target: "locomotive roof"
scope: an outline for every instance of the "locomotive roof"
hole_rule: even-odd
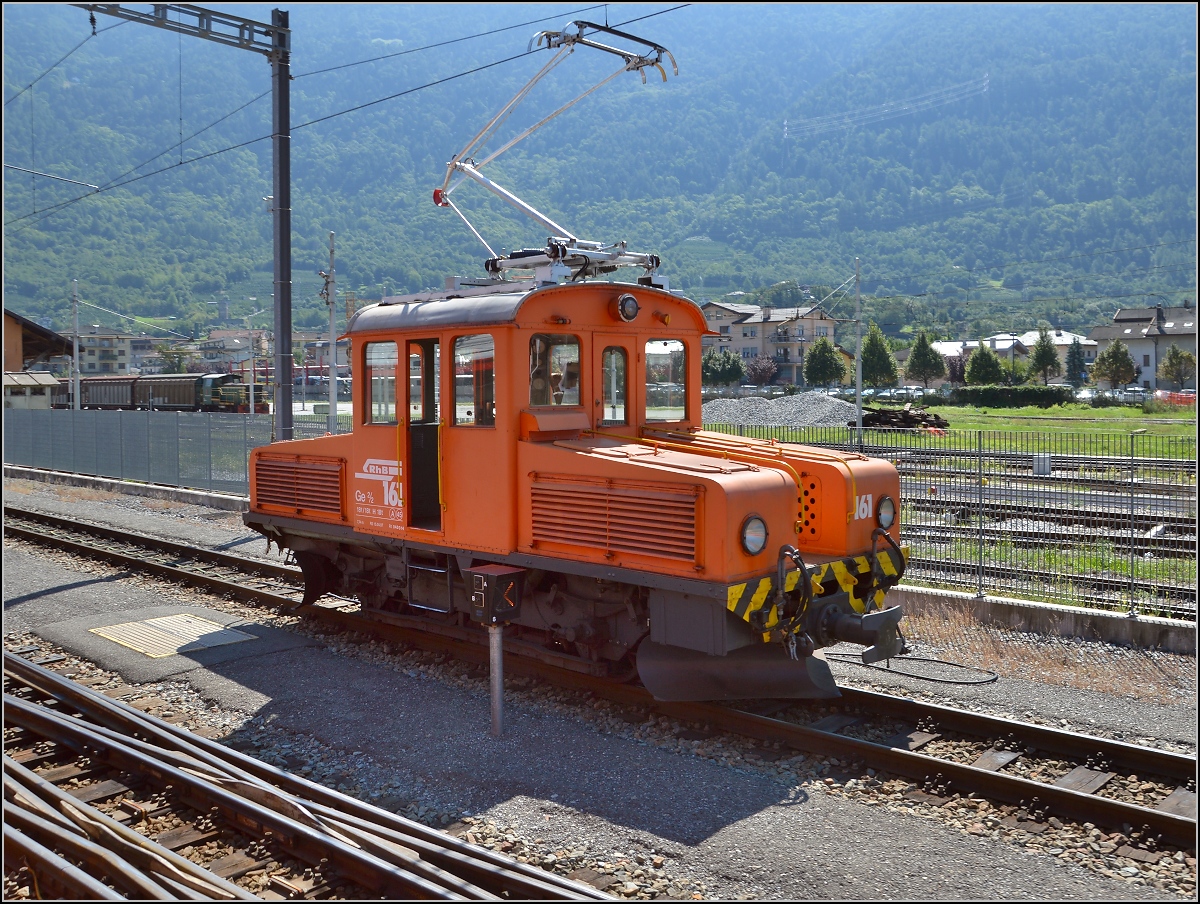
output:
[[[463,324],[483,324],[512,321],[521,302],[529,295],[529,291],[493,294],[403,303],[381,302],[361,309],[355,313],[347,329],[347,333],[381,330],[401,330]]]
[[[346,329],[347,334],[381,330],[407,330],[446,326],[491,324],[512,322],[523,302],[538,291],[552,290],[559,287],[551,285],[536,288],[525,286],[516,291],[500,291],[493,293],[472,292],[468,294],[429,298],[408,296],[384,301],[359,309],[353,316]],[[689,300],[654,287],[648,290],[654,293],[666,295],[680,301]],[[626,288],[622,283],[605,283],[611,287]],[[627,287],[647,291],[645,286]],[[699,308],[692,302],[699,316]]]

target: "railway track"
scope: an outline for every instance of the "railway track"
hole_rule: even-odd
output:
[[[593,888],[518,862],[280,770],[158,718],[133,705],[87,688],[6,650],[4,658],[4,833],[7,884],[17,885],[16,866],[20,862],[36,897],[155,900],[310,900],[325,899],[580,900],[609,898]]]
[[[964,559],[949,559],[940,555],[935,558],[922,556],[922,546],[919,533],[911,542],[908,563],[909,575],[935,581],[945,581],[952,575],[969,584],[981,575],[993,585],[1012,591],[1029,593],[1035,597],[1056,594],[1082,600],[1096,607],[1120,611],[1128,607],[1130,599],[1130,581],[1128,577],[1099,574],[1076,574],[1067,578],[1034,568],[1005,564],[981,563]],[[1197,592],[1196,587],[1159,581],[1148,583],[1143,580],[1138,583],[1145,596],[1138,599],[1138,609],[1144,613],[1195,621],[1197,615]],[[925,534],[932,538],[931,545],[942,546],[946,537],[934,534]]]
[[[731,733],[763,745],[764,753],[780,748],[838,758],[855,772],[868,768],[911,779],[910,796],[947,805],[964,798],[990,801],[994,818],[1032,833],[1042,831],[1051,817],[1101,825],[1126,833],[1130,857],[1154,861],[1170,848],[1190,849],[1196,839],[1196,758],[1150,748],[883,695],[845,688],[834,715],[817,715],[809,705],[792,701],[761,701],[745,706],[656,702],[643,688],[564,668],[552,655],[534,659],[508,654],[504,663],[507,674],[531,676],[643,711],[691,723],[703,731]],[[107,560],[198,585],[245,600],[293,611],[302,593],[299,570],[100,527],[104,548],[93,548],[86,539],[66,540],[66,529],[89,527],[55,518],[54,534],[43,534],[14,517],[5,521],[9,534]],[[349,602],[304,606],[303,614],[339,630],[363,632],[480,664],[488,662],[487,635],[471,628],[442,624],[431,634],[421,618],[384,612],[368,617]]]
[[[961,522],[959,516],[963,512],[935,513],[926,511],[921,521],[910,518],[903,526],[905,540],[921,539],[942,544],[956,540],[978,542],[981,532],[979,526]],[[1010,527],[983,526],[982,533],[983,541],[990,544],[1005,542],[1016,548],[1048,548],[1062,543],[1062,533],[1053,522],[1043,522],[1044,526],[1022,524],[1019,529]],[[1182,558],[1195,556],[1196,538],[1163,534],[1136,538],[1132,544],[1133,551],[1139,558],[1146,555]],[[1092,532],[1088,537],[1088,543],[1092,545],[1121,543],[1129,548],[1128,528],[1125,534]]]
[[[1195,537],[1196,517],[1194,503],[1190,510],[1165,511],[1149,504],[1158,500],[1142,500],[1143,504],[1130,513],[1128,495],[1123,500],[1109,496],[1104,504],[1077,494],[1049,495],[1044,490],[1023,495],[1013,487],[989,486],[981,501],[979,490],[960,477],[956,484],[906,478],[901,482],[905,497],[914,510],[927,512],[960,511],[977,518],[981,512],[984,518],[994,521],[1016,518],[1029,518],[1072,527],[1135,530],[1142,534],[1154,528],[1169,528]],[[997,493],[1002,491],[1011,498],[998,498]]]
[[[85,555],[106,555],[89,540],[79,540],[81,533],[110,541],[111,560],[177,579],[180,569],[187,571],[193,580],[221,593],[235,593],[241,598],[274,606],[282,594],[298,604],[303,592],[295,587],[301,580],[300,569],[253,559],[135,535],[98,525],[92,525],[5,505],[6,530],[11,534],[38,541],[48,532],[62,546]],[[1099,602],[1128,603],[1129,578],[1093,574],[1077,576],[1077,585],[1090,588]],[[1193,586],[1158,584],[1153,587],[1166,609],[1185,617],[1196,617],[1196,590]],[[949,572],[966,575],[978,575],[977,560],[924,559],[915,548],[909,565],[913,570],[934,575]],[[984,576],[1010,578],[1015,576],[1025,581],[1031,590],[1045,589],[1047,575],[1039,570],[984,564]],[[951,528],[939,528],[936,537],[940,543],[953,536]],[[978,528],[961,528],[971,540],[977,539]]]

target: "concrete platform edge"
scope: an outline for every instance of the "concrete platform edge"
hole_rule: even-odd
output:
[[[935,614],[939,611],[966,609],[980,622],[1011,630],[1044,635],[1087,639],[1192,656],[1196,654],[1197,628],[1195,624],[1168,618],[1145,616],[1131,617],[1125,613],[1078,607],[1065,606],[991,596],[979,597],[963,592],[907,586],[902,584],[891,591],[887,598],[888,604],[901,606],[905,614]]]
[[[163,499],[210,507],[220,510],[244,512],[249,510],[249,497],[155,484],[142,483],[4,464],[4,474],[5,478],[39,481],[53,484],[92,488],[109,492]]]

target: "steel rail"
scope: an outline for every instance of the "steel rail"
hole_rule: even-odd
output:
[[[25,684],[78,710],[83,716],[121,734],[141,736],[162,750],[169,750],[243,780],[263,783],[304,799],[304,803],[349,822],[355,829],[372,832],[415,850],[437,867],[461,875],[495,893],[522,899],[606,900],[610,897],[585,884],[578,883],[478,847],[416,822],[332,791],[308,779],[298,777],[174,725],[156,719],[122,701],[106,698],[25,659],[5,652],[4,671]]]
[[[5,719],[73,749],[93,751],[117,768],[148,775],[161,783],[185,789],[218,809],[230,823],[261,832],[269,830],[278,838],[290,840],[290,846],[303,858],[314,863],[325,857],[335,868],[359,884],[385,895],[403,898],[466,900],[463,896],[412,872],[338,840],[327,833],[239,795],[193,773],[170,765],[113,738],[113,732],[100,732],[71,719],[5,694]]]
[[[10,825],[30,837],[71,858],[81,861],[125,891],[133,899],[176,900],[178,896],[175,892],[164,887],[107,848],[51,822],[10,802],[3,813],[6,827]],[[200,895],[190,895],[192,899],[201,900]]]
[[[1021,531],[1006,528],[984,527],[984,538],[990,542],[1006,541],[1018,548],[1043,548],[1053,542],[1062,543],[1064,538],[1060,530]],[[1156,553],[1165,558],[1178,558],[1187,553],[1194,561],[1197,537],[1159,536],[1151,538],[1138,538],[1133,544],[1134,552],[1140,556],[1147,552]],[[947,540],[975,539],[979,533],[977,527],[965,527],[933,521],[914,522],[910,517],[909,523],[903,525],[905,540],[911,541],[932,536]],[[1064,544],[1061,548],[1069,549],[1073,547],[1085,548],[1103,542],[1111,543],[1123,541],[1128,538],[1115,532],[1107,534],[1093,534],[1082,540]]]
[[[1058,575],[1033,569],[1020,568],[1010,565],[984,565],[981,571],[985,576],[1000,580],[1007,580],[1010,585],[1023,583],[1036,587],[1070,584],[1090,587],[1100,590],[1109,590],[1120,595],[1110,598],[1094,595],[1087,598],[1093,602],[1112,602],[1124,608],[1128,607],[1129,579],[1107,577],[1103,575]],[[1154,594],[1154,599],[1138,599],[1138,610],[1148,610],[1169,608],[1190,612],[1195,618],[1197,591],[1195,587],[1157,583],[1143,583],[1141,590]],[[944,558],[927,558],[920,555],[920,545],[913,545],[908,560],[908,572],[912,577],[918,573],[944,576],[953,573],[975,577],[981,572],[978,563]],[[1005,588],[998,583],[996,590],[1002,593]]]
[[[842,701],[848,705],[879,714],[905,718],[915,722],[933,718],[940,726],[939,730],[953,730],[983,738],[996,739],[1013,739],[1040,751],[1078,757],[1097,754],[1111,765],[1126,768],[1138,774],[1148,773],[1183,782],[1196,775],[1197,759],[1183,754],[1027,723],[946,706],[921,702],[871,691],[841,687]]]
[[[59,519],[55,529],[95,535],[129,545],[131,537],[144,549],[158,549],[175,557],[175,561],[166,563],[154,561],[138,555],[98,547],[62,536],[55,536],[5,519],[5,534],[38,542],[45,542],[48,538],[66,551],[145,571],[174,580],[182,579],[224,593],[236,593],[240,598],[270,606],[281,605],[281,594],[247,586],[244,572],[238,582],[181,567],[180,563],[197,558],[229,568],[256,571],[274,579],[295,581],[303,579],[300,569],[266,563],[229,554],[197,549],[157,538]],[[38,514],[22,512],[18,515],[34,521],[41,520]]]
[[[255,896],[231,882],[208,871],[178,854],[161,846],[111,817],[81,802],[31,770],[5,755],[4,762],[6,784],[16,783],[22,786],[32,795],[58,808],[57,813],[83,831],[106,836],[117,841],[126,851],[132,851],[142,863],[155,871],[155,881],[171,881],[172,889],[186,883],[185,888],[200,890],[207,899],[253,900]],[[173,881],[166,876],[167,871],[174,875]]]
[[[59,855],[23,833],[6,822],[3,827],[3,845],[5,865],[10,869],[18,862],[23,862],[35,878],[35,892],[42,892],[37,877],[64,890],[69,896],[79,900],[91,899],[125,901],[125,897],[102,883]]]

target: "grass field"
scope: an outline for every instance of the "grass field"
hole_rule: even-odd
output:
[[[1085,404],[1072,403],[1044,409],[1035,407],[990,409],[958,406],[929,406],[925,409],[944,418],[953,430],[978,430],[1024,432],[1126,433],[1145,428],[1147,434],[1165,436],[1195,436],[1197,428],[1196,409],[1159,406],[1148,412],[1137,406],[1122,406],[1097,409]]]

